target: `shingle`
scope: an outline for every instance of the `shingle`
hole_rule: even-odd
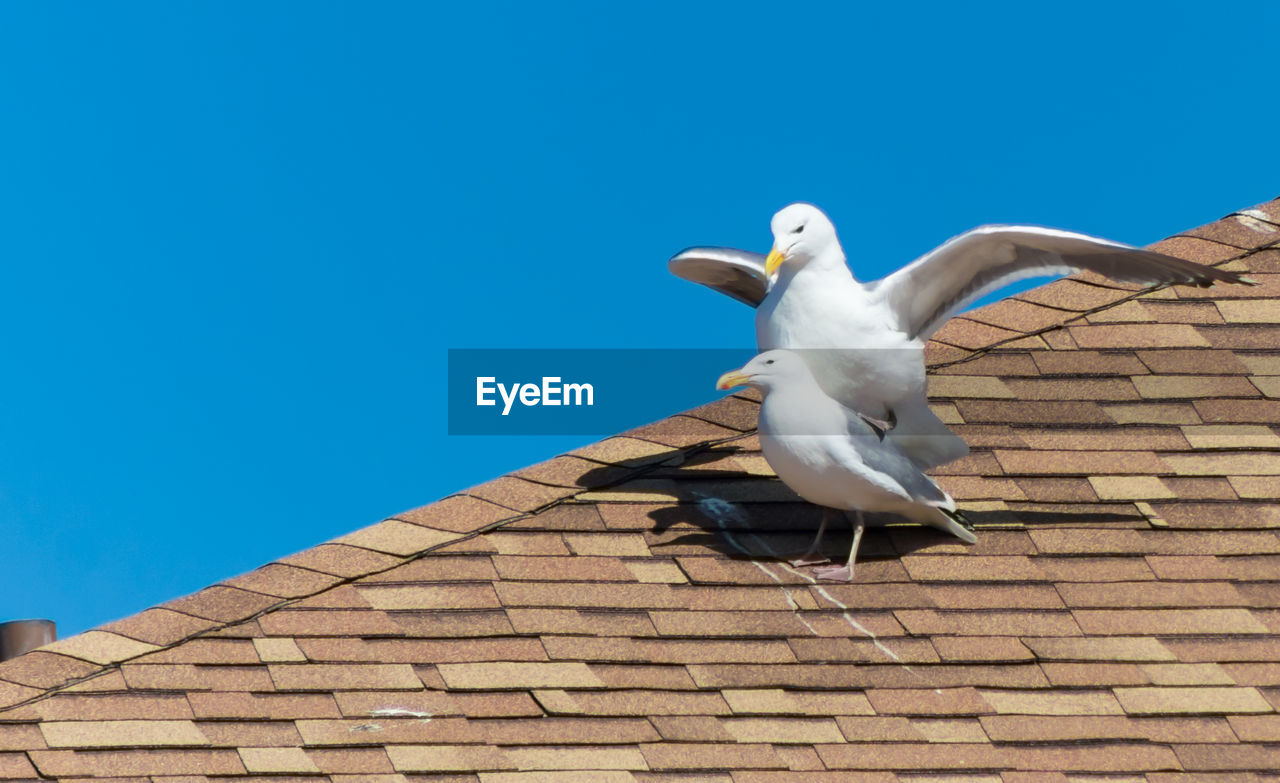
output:
[[[1220,399],[1202,399],[1192,403],[1201,419],[1207,423],[1244,424],[1254,423],[1263,424],[1272,424],[1280,419],[1280,400]]]
[[[1145,402],[1138,404],[1113,404],[1105,406],[1105,414],[1109,420],[1119,424],[1155,424],[1178,425],[1201,423],[1200,415],[1192,403],[1155,403]]]
[[[882,663],[889,652],[903,663],[932,663],[940,660],[933,646],[926,639],[887,639],[878,635],[878,639],[850,639],[842,636],[835,638],[792,638],[787,641],[798,661],[831,662],[863,662]]]
[[[1264,634],[1268,632],[1265,626],[1246,609],[1149,609],[1145,610],[1075,610],[1073,615],[1087,634],[1109,635],[1146,634],[1176,635],[1185,634]]]
[[[463,717],[401,717],[391,714],[340,720],[299,720],[296,725],[303,742],[310,747],[367,745],[380,746],[407,743],[481,743],[486,739],[478,727]]]
[[[989,636],[960,637],[952,636],[937,636],[932,638],[932,645],[942,660],[950,662],[1012,662],[1030,660],[1035,657],[1020,639],[1013,637]]]
[[[1025,424],[1110,424],[1111,419],[1098,403],[1090,401],[1011,401],[989,400],[958,400],[956,406],[966,423]]]
[[[1073,314],[1065,313],[1060,309],[1039,305],[1017,298],[1011,298],[965,313],[966,317],[972,320],[1023,333],[1033,332],[1061,324],[1071,318]]]
[[[1149,246],[1149,249],[1188,260],[1211,264],[1240,255],[1240,249],[1214,241],[1187,236],[1185,231],[1183,234],[1157,242]]]
[[[217,747],[289,747],[302,745],[302,739],[293,722],[283,721],[205,721],[195,724],[208,740],[207,744]]]
[[[196,718],[213,719],[258,720],[308,718],[336,718],[341,716],[332,695],[326,693],[300,694],[249,693],[244,692],[190,692],[186,697]],[[130,713],[120,713],[122,718]]]
[[[719,692],[695,691],[685,692],[643,689],[603,691],[579,691],[571,693],[555,689],[548,691],[536,691],[539,702],[552,711],[559,713],[569,712],[572,706],[572,714],[630,716],[679,715],[723,715],[732,712]]]
[[[516,768],[502,749],[480,745],[390,745],[385,749],[395,770],[402,772],[471,772],[491,770],[507,770]]]
[[[727,718],[720,721],[723,728],[738,743],[764,743],[787,744],[837,743],[845,741],[834,719],[769,717],[765,718]]]
[[[512,510],[503,515],[497,510],[477,512],[470,507],[463,511],[441,516],[459,526],[466,525],[470,526],[456,532],[471,532],[497,520],[515,516],[514,512],[529,512],[571,495],[577,489],[549,485],[510,476],[503,476],[464,491],[466,495]],[[416,522],[416,517],[408,520]],[[430,527],[437,527],[425,522]]]
[[[677,448],[684,448],[701,442],[720,440],[740,434],[737,430],[724,427],[699,419],[677,415],[651,424],[622,433],[621,437],[643,440]]]
[[[40,724],[40,730],[49,748],[155,747],[166,746],[205,746],[209,744],[208,738],[189,720],[151,720],[63,721],[45,721]]]
[[[1042,556],[1035,559],[1036,564],[1042,569],[1048,579],[1055,582],[1114,582],[1148,580],[1156,578],[1145,559],[1137,556],[1129,557],[1108,556],[1102,557],[1084,557],[1073,555],[1066,557],[1052,557]]]
[[[234,775],[246,772],[235,749],[131,749],[92,751],[60,750],[32,751],[28,754],[34,764],[45,777],[76,777],[80,776],[109,777],[184,775]]]
[[[1128,295],[1124,292],[1100,287],[1067,279],[1019,293],[1012,298],[1059,309],[1079,312],[1096,308],[1116,301]]]
[[[726,731],[717,718],[704,715],[695,716],[653,716],[648,719],[665,741],[719,742],[731,742],[735,739]]]
[[[509,608],[506,613],[515,632],[536,634],[549,633],[578,634],[595,634],[607,636],[650,636],[658,635],[646,613],[639,611],[596,611],[573,609]]]
[[[278,562],[346,578],[364,575],[390,567],[401,560],[397,557],[363,548],[338,544],[323,544],[282,559]]]
[[[661,461],[674,455],[672,448],[661,444],[629,437],[611,437],[593,444],[574,450],[570,454],[603,463],[636,466]]]
[[[901,561],[912,579],[919,581],[1013,581],[1017,582],[1046,579],[1045,574],[1036,562],[1025,556],[987,556],[959,557],[922,555],[918,556],[904,556]]]
[[[322,691],[359,689],[416,690],[422,688],[422,683],[409,665],[404,664],[272,664],[268,666],[271,678],[279,691]]]
[[[443,664],[438,667],[441,675],[450,688],[479,690],[521,688],[597,688],[606,686],[583,662],[496,662],[492,663],[469,663]]]
[[[1154,685],[1232,685],[1236,683],[1223,667],[1215,663],[1192,664],[1188,663],[1178,663],[1174,664],[1145,664],[1141,668]]]
[[[92,663],[78,658],[55,654],[47,651],[47,647],[0,663],[0,679],[11,683],[43,689],[55,687],[69,681],[79,679],[97,671],[99,667]]]
[[[648,768],[656,770],[714,770],[728,767],[785,769],[786,765],[769,744],[669,743],[653,743],[640,746]]]
[[[320,770],[302,749],[292,748],[240,748],[238,752],[245,767],[251,773],[304,773],[319,772]]]
[[[167,645],[217,626],[215,621],[199,618],[162,608],[152,608],[140,613],[99,627],[98,629],[154,645]]]
[[[157,645],[146,643],[117,634],[99,630],[93,630],[44,645],[41,649],[42,653],[55,653],[104,665],[129,659],[157,649]]]
[[[1226,718],[1232,729],[1242,742],[1280,742],[1280,715],[1274,714],[1267,715],[1231,715]]]
[[[369,775],[393,773],[394,769],[384,748],[313,748],[307,750],[307,755],[321,772],[341,774],[362,774]],[[394,776],[388,776],[385,783],[401,783]],[[374,778],[368,783],[382,783],[378,779]]]
[[[878,715],[934,715],[987,714],[995,712],[994,708],[979,692],[972,688],[930,689],[875,689],[867,691],[867,697]]]
[[[1264,770],[1269,771],[1280,768],[1280,751],[1273,746],[1248,744],[1234,745],[1184,744],[1172,746],[1179,760],[1185,769],[1210,771],[1225,770]]]
[[[574,488],[587,488],[615,482],[630,474],[630,469],[622,467],[602,467],[599,463],[569,455],[562,455],[552,459],[511,473],[514,477],[552,486]]]
[[[1110,691],[1049,692],[1006,690],[991,690],[979,692],[983,699],[999,714],[1048,715],[1109,715],[1122,714],[1123,710]]]
[[[1122,500],[1172,498],[1177,496],[1163,480],[1155,476],[1095,476],[1088,479],[1098,497],[1104,500]]]
[[[386,612],[371,610],[301,610],[291,611],[286,609],[274,611],[262,617],[260,623],[264,632],[272,636],[298,637],[305,636],[372,635],[403,635],[403,628],[391,620]]]
[[[1001,466],[1007,473],[1038,475],[1046,474],[1067,475],[1131,474],[1136,473],[1161,473],[1169,471],[1161,458],[1147,451],[1124,451],[1102,452],[1009,450],[997,449],[995,455]]]
[[[1120,685],[1137,686],[1150,684],[1150,678],[1136,664],[1108,662],[1074,663],[1052,662],[1045,661],[1040,664],[1040,668],[1051,685],[1056,688],[1089,688],[1112,687]]]
[[[283,639],[257,639],[251,640],[261,662],[294,662],[307,660],[305,656],[293,639],[285,638]]]
[[[39,774],[24,754],[20,753],[0,753],[0,775],[7,779],[36,779]]]
[[[274,689],[265,666],[200,666],[188,664],[124,664],[121,670],[130,690],[212,690],[235,691],[269,691]]]
[[[387,616],[404,631],[404,636],[447,637],[507,636],[515,632],[505,613],[496,609],[468,609],[464,610],[429,610],[425,612],[397,612]]]
[[[253,592],[225,586],[213,586],[187,596],[169,602],[161,606],[181,613],[225,623],[242,620],[278,603],[281,599]]]
[[[1195,374],[1211,369],[1215,376],[1225,374],[1249,374],[1249,368],[1239,355],[1227,350],[1196,348],[1198,349],[1155,349],[1138,351],[1136,355],[1142,364],[1152,372],[1166,374],[1170,373]],[[1142,383],[1138,378],[1133,378],[1135,385]]]
[[[359,530],[334,540],[334,544],[343,544],[393,555],[411,555],[436,547],[457,539],[461,534],[437,530],[394,520],[387,520]]]
[[[1168,454],[1163,457],[1164,461],[1173,472],[1182,475],[1239,475],[1257,475],[1280,476],[1280,454],[1268,452],[1241,452],[1236,453]]]
[[[469,583],[465,584],[420,584],[404,586],[367,586],[358,588],[360,594],[374,609],[393,610],[467,609],[482,608],[497,608],[500,604],[492,586],[488,583]]]
[[[1188,714],[1211,713],[1265,713],[1274,711],[1254,687],[1147,687],[1143,688],[1116,688],[1115,696],[1128,714]]]
[[[1067,331],[1082,349],[1210,347],[1210,343],[1193,326],[1185,324],[1108,324],[1104,325],[1070,326]]]
[[[1225,582],[1199,582],[1177,583],[1131,582],[1127,583],[1083,584],[1062,583],[1056,587],[1068,607],[1183,607],[1194,608],[1236,606],[1244,606],[1248,603],[1232,584]]]
[[[721,692],[724,699],[735,714],[744,715],[868,715],[875,713],[865,694],[856,691],[828,692],[789,691],[775,688],[765,689],[726,689]]]
[[[514,721],[506,719],[472,720],[471,724],[489,744],[507,745],[617,745],[657,741],[662,738],[648,720],[637,718],[568,717],[547,717],[534,721]]]
[[[544,636],[541,641],[551,658],[588,661],[647,662],[662,664],[725,663],[787,663],[795,661],[795,656],[783,640],[733,640],[632,639],[592,637]]]
[[[1175,655],[1157,639],[1146,637],[1103,637],[1099,638],[1025,638],[1021,640],[1040,658],[1050,660],[1085,661],[1176,661]]]
[[[295,598],[313,594],[333,585],[340,581],[339,577],[293,566],[276,563],[272,563],[255,570],[223,582],[225,585],[280,598]]]

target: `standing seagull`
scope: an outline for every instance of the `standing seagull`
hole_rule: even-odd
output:
[[[989,292],[1020,279],[1089,270],[1123,282],[1190,284],[1205,287],[1217,282],[1253,284],[1239,275],[1115,242],[1065,231],[1027,226],[982,226],[956,237],[907,266],[878,281],[863,284],[853,277],[831,221],[816,207],[798,202],[779,211],[770,222],[775,244],[768,256],[725,248],[691,248],[673,256],[668,265],[676,276],[701,283],[758,308],[755,321],[758,350],[800,349],[821,388],[840,403],[869,418],[885,421],[893,428],[888,436],[922,469],[942,464],[967,454],[967,446],[930,411],[925,394],[924,342],[950,317]]]
[[[740,369],[723,374],[716,384],[720,390],[746,384],[760,389],[764,396],[757,425],[763,454],[780,479],[804,499],[824,507],[855,511],[853,542],[846,564],[817,570],[820,578],[847,581],[852,579],[857,552],[865,525],[863,512],[889,512],[948,532],[971,544],[977,540],[972,529],[955,510],[954,500],[910,460],[891,440],[884,440],[859,416],[824,393],[806,361],[788,350],[774,350],[759,354]],[[804,559],[817,551],[830,514],[825,509],[822,524]]]

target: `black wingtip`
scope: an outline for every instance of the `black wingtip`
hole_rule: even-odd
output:
[[[976,532],[976,527],[963,513],[958,510],[953,510],[948,512],[956,522],[957,522],[965,529],[971,532]]]

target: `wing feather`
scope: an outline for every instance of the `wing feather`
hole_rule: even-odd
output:
[[[769,288],[768,276],[765,272],[765,256],[753,252],[721,247],[694,247],[681,251],[668,261],[669,270],[678,277],[709,287],[755,308],[764,300]]]
[[[956,237],[898,271],[869,285],[899,317],[902,330],[911,336],[925,339],[957,312],[988,293],[1021,279],[1089,270],[1118,281],[1150,284],[1177,283],[1206,287],[1217,282],[1247,284],[1251,282],[1237,274],[1144,249],[1081,234],[1042,227],[993,225],[979,227]]]

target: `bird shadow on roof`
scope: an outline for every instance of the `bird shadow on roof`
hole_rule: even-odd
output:
[[[646,535],[655,554],[692,555],[714,552],[732,559],[775,559],[791,557],[805,550],[819,527],[824,509],[800,498],[775,477],[742,469],[733,459],[742,456],[759,460],[760,456],[729,442],[681,456],[676,452],[633,479],[613,487],[634,504],[642,504],[644,516],[653,522]],[[990,509],[965,511],[966,516],[978,527],[979,542],[971,547],[946,534],[887,514],[866,514],[869,527],[860,549],[860,560],[893,559],[910,554],[987,550],[982,533],[1018,531],[1033,527],[1132,527],[1146,522],[1136,510],[1130,514],[1101,510]],[[852,513],[840,512],[831,521],[820,552],[828,557],[841,559],[849,552]]]

